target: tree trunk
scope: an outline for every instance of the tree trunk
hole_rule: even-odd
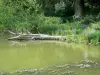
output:
[[[78,18],[83,16],[84,14],[84,0],[76,0],[75,3],[75,17]]]

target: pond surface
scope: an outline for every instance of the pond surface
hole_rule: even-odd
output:
[[[55,75],[61,75],[59,71],[60,71],[64,73],[62,73],[62,75],[67,75],[67,73],[65,73],[63,71],[75,72],[75,74],[80,75],[100,75],[100,69],[99,65],[100,57],[100,46],[91,46],[80,44],[75,44],[63,42],[45,41],[35,41],[31,42],[29,41],[25,42],[11,41],[6,41],[0,40],[0,72],[14,72],[18,70],[22,70],[27,69],[25,70],[34,69],[38,69],[43,68],[47,69],[49,66],[51,70],[54,71],[58,72],[58,74],[56,73]],[[63,66],[66,64],[74,64],[71,66],[72,67],[68,69],[67,70],[68,66]],[[49,70],[46,72],[44,73],[47,73],[47,74],[42,73],[39,75],[54,75],[52,74],[48,74],[47,72],[49,71]],[[62,65],[62,66],[64,68],[58,67]],[[55,65],[57,65],[56,67],[52,67]],[[75,75],[74,74],[70,74],[73,75]],[[86,61],[85,63],[83,62]],[[24,73],[23,75],[25,75]],[[34,75],[33,73],[32,75]],[[69,73],[68,75],[70,75]],[[77,66],[79,67],[76,67]]]

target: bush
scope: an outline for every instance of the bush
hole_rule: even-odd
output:
[[[95,17],[91,15],[88,15],[84,17],[81,21],[82,24],[86,24],[89,25],[90,23],[94,23],[95,21]]]
[[[39,21],[40,21],[38,16],[39,16],[41,12],[40,11],[41,7],[38,3],[37,5],[37,0],[28,1],[28,0],[23,1],[23,0],[18,1],[12,0],[2,0],[2,4],[0,4],[0,24],[4,26],[3,27],[7,30],[10,30],[15,32],[19,32],[32,31],[33,33],[33,30],[37,32],[36,28],[35,30],[36,26],[38,26]]]
[[[85,30],[85,34],[87,34],[88,38],[88,43],[90,43],[95,44],[100,43],[100,29],[99,31],[100,24],[99,26],[100,23],[98,22],[94,23],[92,23],[90,27],[89,27]]]
[[[60,19],[55,17],[44,17],[44,18],[43,22],[39,25],[38,29],[40,33],[44,33],[49,34],[55,33],[55,31],[59,29],[60,23]]]
[[[91,33],[88,37],[88,39],[90,39],[92,44],[98,44],[96,43],[100,42],[99,40],[100,38],[100,31],[95,31],[97,32]]]

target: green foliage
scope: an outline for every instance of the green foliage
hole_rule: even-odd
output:
[[[81,21],[82,24],[89,24],[95,22],[95,20],[94,16],[90,15],[88,15],[84,17]]]
[[[64,2],[60,2],[60,3],[55,4],[55,12],[58,13],[59,13],[59,15],[63,16],[64,15],[64,11],[66,6]]]
[[[87,27],[85,30],[85,34],[86,34],[88,38],[88,42],[89,41],[89,39],[92,44],[96,44],[100,43],[100,31],[99,26],[100,28],[100,22],[95,22],[97,23],[92,23],[91,26]]]
[[[0,24],[0,33],[5,30],[5,29],[4,25]]]
[[[87,0],[87,1],[91,7],[94,7],[97,8],[95,7],[99,8],[100,6],[100,0]]]
[[[95,30],[100,30],[100,21],[92,24],[92,28],[97,29]]]
[[[15,32],[22,32],[25,31],[23,32],[28,31],[34,30],[31,28],[34,26],[36,26],[36,22],[39,23],[38,18],[39,20],[38,14],[42,13],[40,11],[41,7],[37,2],[36,0],[23,0],[25,1],[21,0],[16,0],[18,1],[14,0],[2,0],[2,3],[0,9],[0,24],[4,25],[3,27],[7,28],[5,29],[7,30],[11,30]]]
[[[64,0],[60,1],[59,3],[55,4],[55,11],[56,15],[61,16],[69,16],[73,15],[73,5],[72,1],[68,0],[62,1]],[[69,14],[69,12],[70,12],[70,13]]]
[[[56,33],[54,32],[60,28],[60,19],[55,17],[45,17],[43,18],[42,16],[43,22],[42,21],[41,25],[39,25],[39,32],[41,33],[45,33],[49,34]]]
[[[66,39],[68,43],[74,42],[75,43],[86,43],[87,37],[86,35],[78,35],[72,34],[74,35],[67,35],[67,39]]]
[[[44,3],[45,0],[12,0],[0,0],[0,32],[7,30],[10,30],[16,32],[25,32],[29,31],[33,33],[39,33],[55,35],[69,35],[68,41],[75,41],[73,42],[81,41],[78,39],[84,40],[88,39],[88,37],[92,39],[92,42],[96,43],[96,41],[100,40],[100,14],[96,15],[97,14],[93,15],[87,14],[87,15],[81,18],[75,19],[74,20],[72,16],[74,13],[74,8],[73,3],[74,5],[74,0],[50,0],[52,1],[46,0],[49,3],[47,4]],[[52,14],[54,11],[56,17],[50,16],[49,17],[45,16],[44,17],[45,9],[48,8],[47,10],[48,10],[47,14]],[[85,4],[85,7],[89,6],[89,4],[86,0],[87,6]],[[82,36],[75,36],[77,35],[81,35],[82,33]],[[44,14],[43,12],[42,10],[44,10]],[[89,12],[88,10],[87,12]],[[69,20],[70,18],[70,22]],[[43,5],[44,4],[46,5]],[[58,16],[60,17],[57,17]]]
[[[91,39],[91,43],[94,44],[98,44],[100,37],[100,31],[94,31],[96,32],[92,33],[87,37]]]

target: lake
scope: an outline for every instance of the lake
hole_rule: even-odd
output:
[[[32,41],[34,42],[28,41],[20,41],[22,42],[14,41],[0,40],[0,72],[11,72],[22,71],[27,70],[38,69],[36,70],[41,69],[41,68],[46,70],[45,71],[44,71],[38,74],[39,75],[53,75],[53,71],[55,72],[54,75],[87,75],[100,75],[100,68],[99,64],[100,58],[100,46],[93,46],[81,44],[70,43],[53,41]],[[67,72],[65,74],[65,71],[69,71],[71,74],[67,74]],[[49,71],[50,68],[52,70],[50,71]],[[33,75],[35,74],[30,73]],[[70,66],[65,66],[68,65]],[[26,71],[25,73],[27,73]],[[25,75],[24,73],[23,75]],[[30,75],[29,73],[28,75]]]

